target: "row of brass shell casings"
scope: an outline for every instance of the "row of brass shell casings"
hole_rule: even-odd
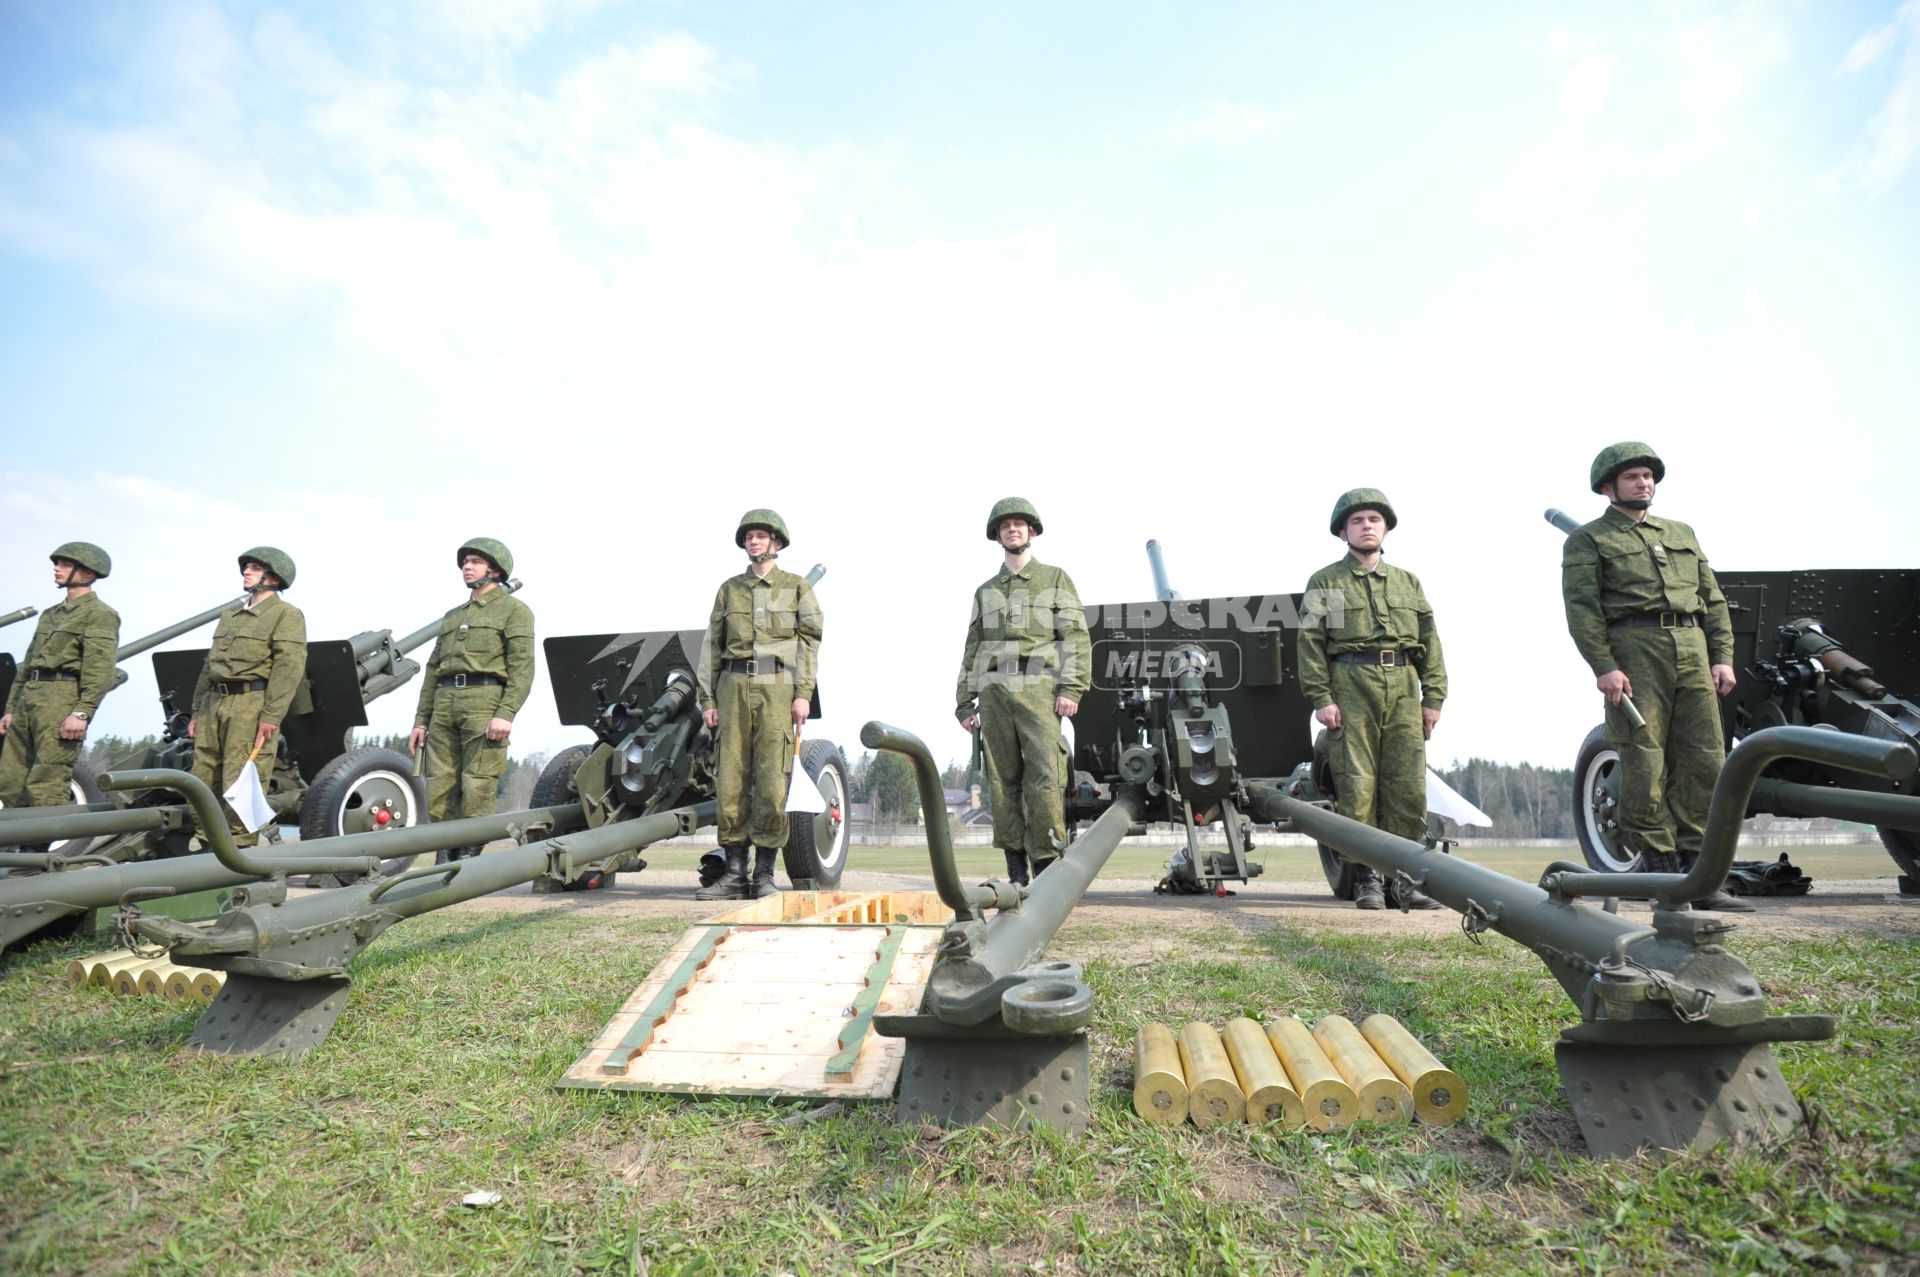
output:
[[[1164,1024],[1145,1024],[1136,1038],[1134,1108],[1141,1117],[1158,1124],[1175,1125],[1189,1119],[1204,1130],[1225,1122],[1279,1123],[1330,1132],[1360,1121],[1386,1124],[1418,1117],[1423,1123],[1447,1126],[1465,1114],[1467,1088],[1391,1016],[1375,1014],[1357,1028],[1344,1016],[1326,1015],[1310,1030],[1297,1017],[1283,1017],[1262,1025],[1244,1016],[1228,1023],[1224,1036],[1200,1020],[1188,1023],[1176,1038]]]
[[[70,961],[67,970],[69,982],[76,985],[89,984],[107,988],[122,996],[145,995],[163,997],[175,1003],[210,1004],[224,985],[225,973],[199,968],[175,966],[167,957],[146,958],[125,950]]]

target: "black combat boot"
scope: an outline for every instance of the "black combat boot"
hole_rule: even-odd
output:
[[[711,885],[697,890],[694,897],[699,900],[723,900],[748,898],[749,881],[747,863],[747,848],[743,846],[733,847],[724,847],[726,865],[724,874]]]
[[[755,848],[755,863],[752,881],[746,893],[746,898],[751,899],[765,898],[781,894],[781,890],[775,883],[775,860],[779,849]]]
[[[1408,910],[1434,910],[1442,907],[1438,902],[1419,891],[1396,882],[1390,886],[1391,903],[1398,907]]]
[[[1356,869],[1354,887],[1354,904],[1357,909],[1375,911],[1384,910],[1386,903],[1382,881],[1378,873],[1370,868],[1361,867]]]
[[[1008,880],[1012,884],[1025,886],[1030,883],[1027,854],[1022,850],[1004,850]]]

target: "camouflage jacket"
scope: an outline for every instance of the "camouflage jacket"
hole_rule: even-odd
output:
[[[205,717],[212,704],[211,682],[268,680],[259,722],[277,725],[283,720],[304,678],[307,656],[304,614],[275,593],[249,607],[239,604],[224,611],[217,623],[210,650],[193,693],[193,716]]]
[[[763,579],[750,569],[726,580],[716,594],[698,663],[698,696],[701,709],[716,708],[715,692],[724,660],[775,657],[792,673],[795,700],[810,698],[816,685],[817,654],[823,631],[823,614],[810,583],[802,577],[773,566]]]
[[[492,589],[476,594],[444,615],[440,633],[424,671],[423,683],[416,707],[415,726],[428,725],[440,677],[457,674],[489,675],[506,681],[494,716],[512,720],[529,697],[533,680],[535,633],[533,612],[524,602],[497,585]]]
[[[80,677],[74,711],[91,717],[112,687],[120,623],[119,614],[90,590],[72,601],[64,600],[42,612],[32,642],[19,666],[20,674],[8,699],[7,712],[13,712],[27,683],[26,671],[38,669],[74,674]]]
[[[1335,704],[1329,676],[1329,658],[1340,653],[1368,650],[1394,649],[1403,652],[1420,677],[1423,708],[1441,709],[1449,689],[1444,661],[1431,606],[1416,575],[1380,559],[1370,571],[1351,553],[1311,575],[1302,603],[1299,642],[1299,677],[1303,692],[1316,710]]]
[[[1064,570],[1031,558],[1017,574],[1004,567],[975,590],[955,696],[957,717],[964,720],[974,712],[981,688],[996,679],[1044,678],[1053,682],[1055,695],[1081,701],[1091,684],[1091,640],[1074,583]]]
[[[1727,602],[1692,529],[1680,521],[1649,516],[1638,521],[1610,506],[1604,514],[1567,536],[1563,552],[1563,598],[1568,628],[1580,653],[1598,677],[1618,669],[1609,641],[1609,622],[1634,614],[1668,611],[1696,616],[1705,633],[1712,664],[1730,664],[1734,653]]]

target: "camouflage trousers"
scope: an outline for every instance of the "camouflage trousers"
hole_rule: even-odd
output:
[[[1627,848],[1644,853],[1699,852],[1714,785],[1724,760],[1723,729],[1705,636],[1701,629],[1622,626],[1609,631],[1609,645],[1620,668],[1631,682],[1633,699],[1646,723],[1645,729],[1634,726],[1623,705],[1606,711],[1606,736],[1620,756],[1620,824]]]
[[[432,703],[423,759],[429,821],[434,823],[495,813],[499,789],[509,761],[509,740],[488,741],[485,734],[502,698],[503,688],[491,685],[472,685],[464,688],[438,687]]]
[[[991,796],[994,845],[1009,851],[1025,851],[1036,865],[1057,856],[1056,842],[1064,843],[1066,834],[1064,814],[1066,765],[1059,718],[1054,711],[1056,688],[1049,678],[989,683],[980,690],[979,710],[989,792]]]
[[[206,783],[218,798],[233,785],[251,754],[265,701],[264,690],[212,696],[207,713],[196,718],[192,773]],[[221,800],[235,844],[243,848],[258,845],[260,834],[249,832],[222,796]],[[257,769],[264,792],[269,785],[278,747],[277,739],[265,744],[253,765]]]
[[[769,676],[732,672],[723,673],[714,697],[720,718],[716,740],[718,841],[722,847],[753,846],[770,850],[785,847],[788,839],[788,819],[785,806],[793,757],[794,729],[791,709],[795,696],[790,673]]]
[[[0,749],[0,802],[9,807],[66,805],[74,801],[70,788],[71,774],[84,746],[83,740],[61,740],[59,733],[64,720],[70,715],[78,699],[78,683],[67,681],[48,681],[21,684],[12,723]]]
[[[1331,693],[1341,712],[1341,726],[1329,733],[1330,762],[1333,768],[1339,814],[1390,833],[1417,840],[1426,836],[1425,744],[1418,677],[1410,666],[1383,667],[1335,661],[1329,663]]]

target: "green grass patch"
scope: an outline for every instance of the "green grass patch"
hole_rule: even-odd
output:
[[[895,1127],[885,1106],[855,1106],[821,1121],[781,1124],[804,1105],[554,1090],[554,1080],[673,942],[682,923],[611,919],[558,908],[514,915],[464,910],[408,922],[379,940],[357,967],[353,995],[330,1040],[302,1062],[235,1060],[185,1050],[196,1013],[65,985],[61,966],[81,949],[47,943],[9,961],[0,997],[0,1271],[64,1273],[710,1273],[1796,1272],[1824,1266],[1910,1272],[1916,1261],[1920,1100],[1914,1080],[1920,968],[1913,943],[1853,934],[1739,945],[1782,1009],[1840,1014],[1839,1041],[1777,1048],[1783,1070],[1814,1116],[1813,1133],[1783,1149],[1598,1163],[1576,1156],[1577,1131],[1559,1095],[1550,1044],[1570,1008],[1534,956],[1508,942],[1300,928],[1180,931],[1174,956],[1142,960],[1138,935],[1069,922],[1053,952],[1082,959],[1097,994],[1094,1130],[1086,1137]],[[1362,1128],[1332,1136],[1244,1127],[1207,1133],[1147,1126],[1130,1111],[1131,1039],[1142,1022],[1382,1010],[1397,1015],[1470,1083],[1469,1119],[1455,1128]],[[457,1204],[473,1188],[504,1194],[491,1210]]]

